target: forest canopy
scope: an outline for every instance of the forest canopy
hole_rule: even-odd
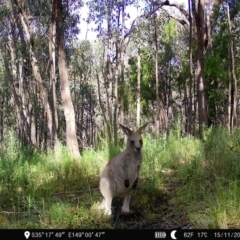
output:
[[[1,0],[0,5],[0,65],[1,83],[0,141],[3,141],[9,130],[13,131],[24,145],[31,145],[36,147],[53,148],[59,141],[66,145],[75,157],[80,157],[79,151],[84,148],[97,145],[100,136],[115,144],[118,144],[118,124],[121,123],[134,128],[145,122],[149,122],[149,132],[156,136],[162,136],[176,130],[182,135],[202,136],[204,130],[213,126],[225,126],[229,132],[238,125],[239,101],[238,90],[240,70],[239,65],[239,1],[226,1],[191,0],[178,4],[182,1],[170,1],[138,0],[132,1],[102,0],[75,1],[45,0],[38,1],[20,0]],[[90,30],[97,36],[94,40],[88,38]]]

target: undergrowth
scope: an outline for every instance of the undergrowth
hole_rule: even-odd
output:
[[[0,152],[0,228],[40,228],[44,229],[55,228],[97,228],[101,229],[114,228],[125,228],[131,222],[139,223],[136,228],[163,228],[176,227],[176,223],[181,227],[190,226],[194,228],[240,228],[240,203],[238,199],[240,198],[240,129],[237,129],[230,135],[225,128],[215,128],[207,130],[203,141],[190,136],[181,137],[177,134],[170,134],[170,136],[157,139],[148,134],[143,135],[144,144],[143,149],[144,159],[138,186],[132,197],[131,207],[136,212],[141,212],[140,216],[130,220],[122,218],[107,218],[93,208],[102,199],[98,186],[100,173],[110,158],[123,150],[124,146],[114,147],[102,139],[97,149],[90,148],[83,151],[81,161],[75,161],[70,158],[65,147],[59,144],[54,151],[43,153],[38,150],[21,146],[12,133],[8,135]],[[114,207],[121,206],[122,200],[116,200]]]

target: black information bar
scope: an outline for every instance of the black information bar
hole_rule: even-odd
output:
[[[152,229],[126,230],[95,230],[91,229],[87,230],[75,230],[68,229],[48,230],[34,229],[18,230],[12,229],[14,230],[0,230],[0,240],[14,239],[18,240],[27,239],[31,240],[34,239],[100,239],[137,239],[144,239],[148,240],[153,239],[190,239],[194,240],[199,239],[240,239],[240,229],[232,230],[224,230],[222,229],[218,230],[208,229],[204,230],[188,229],[156,230]]]

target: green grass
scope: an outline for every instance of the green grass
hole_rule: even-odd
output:
[[[107,218],[93,208],[102,198],[98,188],[99,180],[99,175],[109,159],[123,150],[120,146],[114,147],[102,139],[96,149],[91,148],[83,151],[81,162],[75,161],[70,158],[64,146],[60,145],[53,151],[42,153],[34,149],[21,147],[12,133],[6,138],[0,152],[0,228],[42,228],[46,229],[53,228],[125,228],[134,223],[136,228],[159,228],[192,226],[196,228],[240,228],[240,222],[240,129],[236,129],[230,136],[225,128],[213,128],[205,132],[203,142],[191,136],[181,137],[177,134],[171,133],[169,137],[156,139],[146,133],[143,137],[144,143],[143,149],[144,159],[138,186],[133,195],[131,205],[132,209],[141,214],[128,218],[122,216],[116,219]],[[122,200],[115,200],[113,204],[116,208],[122,205]]]

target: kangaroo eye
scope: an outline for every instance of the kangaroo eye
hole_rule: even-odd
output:
[[[141,143],[139,144],[142,144],[142,140],[138,141]]]
[[[135,141],[131,140],[131,144],[134,144],[134,142]]]

